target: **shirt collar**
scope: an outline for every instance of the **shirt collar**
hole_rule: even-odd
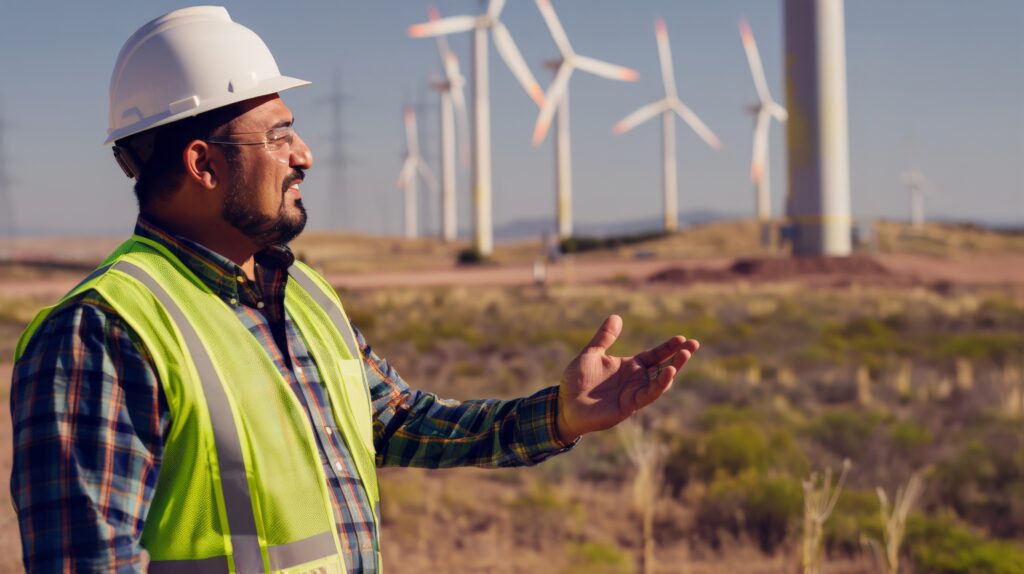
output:
[[[244,270],[234,262],[196,242],[184,237],[171,234],[140,215],[137,220],[134,232],[135,234],[157,242],[166,248],[215,293],[226,300],[237,299],[239,278],[246,278]],[[270,270],[287,270],[296,260],[288,245],[270,245],[254,255],[257,265]]]

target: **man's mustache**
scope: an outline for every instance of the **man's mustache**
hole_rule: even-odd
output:
[[[292,173],[287,176],[284,180],[282,188],[282,192],[286,191],[295,181],[300,181],[304,180],[305,176],[305,171],[300,168],[296,168]]]

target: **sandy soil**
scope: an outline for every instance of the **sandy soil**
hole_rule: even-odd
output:
[[[723,275],[737,260],[730,258],[629,260],[618,259],[573,261],[570,257],[544,267],[544,273],[548,284],[587,284],[623,279],[640,281],[667,270],[684,270],[693,274],[686,282],[737,280],[772,281],[807,280],[816,284],[854,281],[863,284],[950,284],[968,286],[1024,286],[1024,254],[996,254],[970,259],[949,259],[922,255],[892,254],[872,257],[889,273],[851,273],[845,269],[819,270],[811,273],[804,269],[781,275],[776,270],[766,275],[743,273]],[[535,267],[525,263],[478,267],[448,267],[411,271],[380,271],[357,273],[328,273],[326,277],[335,286],[346,289],[367,289],[410,286],[433,287],[454,285],[467,286],[502,286],[525,285],[535,282]],[[81,278],[81,273],[55,272],[46,277],[0,277],[0,295],[18,298],[56,298],[75,286]]]

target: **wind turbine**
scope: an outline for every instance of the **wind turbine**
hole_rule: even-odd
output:
[[[767,244],[770,240],[769,222],[771,218],[771,202],[768,147],[770,121],[772,117],[781,122],[787,122],[788,112],[771,97],[758,49],[749,25],[745,18],[741,18],[739,25],[743,45],[758,95],[759,101],[748,108],[755,117],[751,171],[751,179],[755,189],[756,215],[761,227],[762,244]]]
[[[417,226],[417,173],[425,181],[431,191],[436,191],[436,179],[422,158],[419,151],[415,111],[412,107],[406,107],[404,114],[404,119],[407,143],[407,154],[397,182],[397,187],[404,192],[405,205],[404,216],[404,234],[407,239],[412,239],[418,237]]]
[[[928,190],[927,182],[921,172],[915,169],[904,172],[903,177],[903,182],[910,194],[911,219],[912,228],[919,230],[923,229],[925,217],[924,212],[924,195]]]
[[[444,79],[434,82],[433,87],[440,93],[441,143],[441,234],[443,240],[450,242],[456,240],[457,232],[455,148],[455,118],[457,115],[459,131],[458,138],[461,162],[463,166],[468,160],[469,154],[468,147],[469,131],[464,92],[465,79],[462,75],[456,54],[451,52],[444,35],[438,35],[436,39],[444,71]],[[436,21],[440,19],[439,11],[432,6],[428,11],[429,21]]]
[[[487,256],[493,252],[493,240],[491,194],[492,190],[491,161],[490,113],[487,46],[488,32],[493,32],[495,47],[515,76],[538,106],[543,104],[543,92],[527,66],[507,29],[499,18],[506,0],[490,0],[485,12],[478,16],[455,16],[410,26],[408,32],[411,37],[418,38],[470,31],[474,31],[473,54],[474,145],[472,170],[473,174],[474,222],[474,247],[480,255]]]
[[[571,45],[554,9],[549,0],[536,0],[540,11],[561,54],[561,59],[552,63],[556,71],[554,79],[544,97],[533,135],[533,145],[539,145],[544,139],[556,112],[558,117],[555,136],[556,185],[556,208],[557,232],[560,239],[572,236],[572,196],[569,118],[569,80],[574,70],[579,69],[601,77],[622,81],[636,81],[639,76],[635,70],[619,66],[576,54]]]
[[[662,116],[663,136],[664,230],[672,233],[678,228],[677,179],[674,114],[678,114],[708,145],[717,150],[722,148],[721,142],[709,128],[678,98],[674,76],[668,34],[664,21],[660,17],[656,21],[656,37],[666,97],[638,109],[627,116],[613,127],[613,132],[617,135],[624,133],[659,114]]]

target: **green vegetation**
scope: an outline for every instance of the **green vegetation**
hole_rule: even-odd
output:
[[[803,495],[800,481],[787,476],[760,473],[754,470],[749,470],[735,477],[720,477],[710,484],[707,494],[697,506],[696,531],[699,537],[715,548],[723,544],[722,536],[726,534],[736,537],[744,537],[756,543],[761,550],[767,553],[773,552],[790,536],[798,531],[803,505]]]
[[[989,541],[946,518],[930,518],[916,517],[908,522],[907,543],[915,571],[937,574],[1018,574],[1024,571],[1024,548],[1009,543]]]
[[[865,448],[871,441],[881,419],[877,414],[851,410],[839,410],[823,414],[812,426],[810,430],[811,436],[823,446],[829,449],[841,457],[854,459],[859,457]]]
[[[633,574],[637,569],[631,556],[614,546],[609,544],[595,541],[586,541],[579,543],[568,543],[566,550],[569,565],[562,574]]]
[[[700,339],[703,347],[667,396],[645,414],[651,437],[667,445],[663,491],[655,515],[656,557],[690,552],[712,561],[740,545],[798,562],[804,480],[812,469],[837,468],[847,456],[854,464],[834,512],[823,526],[826,558],[870,561],[862,539],[883,539],[876,486],[893,493],[914,471],[925,469],[924,494],[909,525],[902,556],[915,572],[1023,572],[1020,548],[1011,541],[1024,539],[1024,435],[1020,413],[1011,411],[1010,391],[1024,376],[1024,299],[1014,293],[953,293],[928,290],[848,290],[803,291],[791,286],[647,286],[604,285],[513,289],[492,288],[402,289],[345,292],[346,310],[371,344],[410,384],[458,399],[492,396],[512,398],[558,382],[564,368],[610,312],[623,315],[624,332],[611,351],[625,356],[679,334]],[[501,570],[493,564],[458,565],[442,561],[434,546],[464,555],[479,545],[497,545],[497,555],[536,556],[528,572],[635,572],[642,544],[631,500],[631,465],[612,432],[585,437],[572,454],[532,468],[489,473],[473,470],[431,473],[389,468],[382,475],[385,550],[422,558],[418,571]],[[0,350],[9,347],[36,305],[0,299]],[[965,365],[970,371],[971,385],[957,382]]]

